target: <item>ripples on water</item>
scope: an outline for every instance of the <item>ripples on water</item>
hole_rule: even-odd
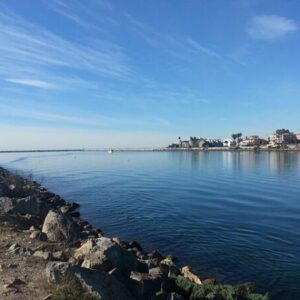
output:
[[[65,153],[0,154],[0,165],[27,173],[32,172],[37,180],[43,179],[43,184],[66,198],[80,203],[82,215],[103,229],[107,234],[140,241],[147,250],[158,248],[165,253],[171,253],[180,257],[180,263],[187,263],[205,277],[213,276],[224,282],[237,283],[244,281],[254,281],[259,291],[271,291],[271,299],[297,299],[300,294],[300,238],[299,234],[300,216],[300,153],[284,152],[255,153],[247,152],[115,152],[111,155],[103,152],[89,152]]]

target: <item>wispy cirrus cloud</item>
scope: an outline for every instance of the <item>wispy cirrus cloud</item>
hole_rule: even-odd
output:
[[[67,39],[44,28],[28,21],[11,13],[0,12],[0,77],[7,78],[12,82],[38,88],[53,88],[57,77],[63,78],[70,83],[77,76],[78,81],[84,82],[86,76],[81,75],[90,74],[95,77],[109,78],[115,80],[125,79],[131,76],[132,70],[125,49],[113,42],[104,38],[88,39],[85,42]],[[77,72],[77,75],[73,74],[71,80],[67,80],[70,72]],[[52,82],[47,80],[52,77]],[[13,77],[17,74],[18,78]]]
[[[191,38],[187,38],[186,40],[189,45],[190,45],[192,50],[195,51],[200,52],[209,56],[216,57],[216,58],[220,58],[220,56],[214,51],[208,48],[203,46],[199,43],[193,39]]]
[[[247,29],[248,33],[253,39],[262,40],[273,40],[281,38],[285,36],[298,30],[298,25],[294,20],[279,16],[275,15],[258,15],[253,18],[250,23]]]
[[[47,89],[51,90],[53,89],[57,89],[58,87],[53,84],[43,81],[35,79],[30,79],[12,78],[6,78],[5,81],[22,85],[34,87],[43,89]]]
[[[88,30],[95,30],[99,31],[103,33],[102,29],[95,25],[99,19],[99,15],[102,11],[106,12],[112,10],[112,5],[110,1],[104,0],[97,0],[99,1],[91,0],[86,0],[85,2],[78,0],[69,0],[68,2],[60,0],[44,0],[45,4],[54,12],[58,14],[72,22]],[[100,20],[105,21],[112,19],[106,14],[101,14]],[[115,20],[112,22],[116,22]]]
[[[177,58],[189,61],[191,54],[198,55],[204,55],[209,56],[215,58],[220,58],[220,56],[214,51],[208,47],[201,44],[197,41],[189,37],[185,38],[184,37],[176,36],[155,31],[152,27],[138,20],[129,14],[125,14],[125,17],[128,21],[135,31],[144,40],[151,46],[161,49]]]

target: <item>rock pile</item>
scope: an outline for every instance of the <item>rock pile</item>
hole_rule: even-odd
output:
[[[75,277],[85,289],[91,293],[96,299],[108,300],[138,300],[213,299],[227,299],[221,293],[211,292],[208,288],[205,297],[193,298],[194,289],[198,291],[200,287],[216,285],[214,279],[203,281],[186,266],[181,268],[176,265],[175,258],[171,256],[166,257],[157,251],[150,253],[145,253],[140,245],[136,241],[130,242],[124,241],[119,238],[112,238],[104,237],[101,230],[90,225],[87,221],[80,218],[79,205],[75,203],[69,203],[60,197],[48,191],[37,183],[11,173],[4,169],[0,168],[0,223],[7,224],[26,231],[30,239],[34,239],[48,243],[44,249],[31,249],[22,247],[18,244],[11,244],[7,251],[19,255],[32,255],[48,261],[45,271],[49,282],[56,284],[62,284],[71,276]],[[50,246],[57,244],[64,245],[60,251]],[[201,288],[201,292],[205,292],[207,288]]]

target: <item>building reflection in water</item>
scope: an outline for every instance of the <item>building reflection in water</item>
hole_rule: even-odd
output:
[[[239,151],[221,151],[223,152],[215,151],[182,151],[178,152],[173,152],[171,155],[173,162],[185,169],[189,168],[193,170],[198,169],[202,171],[208,171],[212,169],[222,167],[223,171],[239,174],[253,170],[253,172],[266,172],[267,169],[272,175],[281,174],[292,170],[298,174],[300,173],[300,152],[276,151],[261,152],[251,151],[237,152]]]

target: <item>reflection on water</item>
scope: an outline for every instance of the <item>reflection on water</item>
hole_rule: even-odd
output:
[[[192,152],[174,152],[170,153],[175,163],[185,167],[188,165],[192,168],[197,168],[206,166],[212,163],[218,163],[223,168],[229,170],[240,170],[244,168],[248,169],[265,168],[269,168],[269,169],[273,175],[284,173],[291,169],[300,168],[300,156],[298,153],[285,151],[261,152],[248,151],[242,152],[229,152],[231,151],[217,152],[204,151],[200,152],[194,151]]]
[[[82,215],[92,220],[95,225],[102,227],[107,234],[140,241],[146,249],[158,248],[167,253],[171,253],[179,257],[181,263],[188,263],[203,276],[214,276],[223,281],[233,283],[244,281],[253,281],[260,291],[270,290],[273,299],[296,299],[300,293],[300,233],[297,229],[300,223],[300,153],[293,152],[115,152],[111,155],[101,152],[63,153],[0,154],[0,164],[26,173],[32,172],[37,179],[44,177],[44,184],[67,199],[80,202]]]

